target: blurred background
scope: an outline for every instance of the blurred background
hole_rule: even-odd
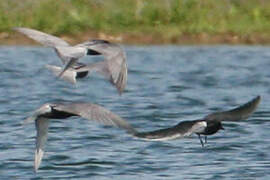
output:
[[[0,3],[0,44],[34,43],[31,41],[27,41],[24,37],[21,41],[19,36],[14,36],[11,28],[17,26],[29,27],[59,36],[69,41],[74,43],[91,38],[99,38],[106,39],[127,44],[222,44],[226,43],[239,44],[268,44],[270,41],[270,1],[266,0],[163,0],[74,0],[64,0],[60,1],[50,0],[2,0]]]

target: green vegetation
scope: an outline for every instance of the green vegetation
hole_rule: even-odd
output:
[[[64,34],[78,34],[89,31],[96,32],[102,32],[110,34],[126,34],[137,35],[152,34],[156,37],[161,37],[166,40],[172,41],[173,39],[182,35],[192,35],[205,34],[210,35],[231,34],[241,36],[249,36],[255,34],[262,34],[266,36],[270,36],[270,0],[37,0],[2,0],[0,3],[0,32],[10,32],[12,27],[19,26],[29,27],[57,35]]]

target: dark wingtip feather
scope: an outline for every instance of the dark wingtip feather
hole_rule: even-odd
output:
[[[112,78],[111,82],[115,85],[120,96],[121,96],[126,86],[127,80],[127,69],[125,64],[123,64],[124,68],[123,66],[116,81],[115,83]]]
[[[260,102],[261,98],[261,96],[258,96],[256,97],[250,101],[238,107],[228,111],[212,113],[204,118],[208,121],[236,121],[246,119],[255,111],[257,107]]]
[[[117,90],[120,96],[121,95],[122,95],[123,92],[125,87],[125,83],[123,79],[124,78],[122,74],[120,74],[120,76],[117,81],[116,84]]]
[[[100,55],[102,54],[96,51],[91,49],[87,49],[87,55]]]

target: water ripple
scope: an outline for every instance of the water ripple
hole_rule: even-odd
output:
[[[269,47],[255,46],[126,46],[129,70],[127,87],[122,96],[118,96],[115,88],[100,76],[96,74],[78,82],[75,86],[59,80],[43,67],[47,64],[60,65],[60,62],[52,49],[40,47],[2,47],[0,49],[0,74],[2,78],[0,82],[0,117],[0,169],[1,179],[149,179],[269,179],[270,157],[269,153],[270,145],[269,135],[270,99]],[[257,95],[262,95],[262,101],[257,111],[246,121],[239,123],[224,122],[225,131],[221,131],[217,134],[209,137],[206,145],[203,149],[196,134],[188,138],[165,142],[149,142],[133,138],[121,130],[96,124],[80,118],[71,118],[64,120],[52,120],[50,126],[45,154],[39,172],[35,174],[33,170],[33,163],[35,143],[35,129],[34,124],[22,125],[22,121],[31,114],[34,109],[46,102],[60,102],[81,101],[97,103],[120,115],[141,131],[169,127],[178,123],[183,120],[199,119],[212,112],[232,108],[248,101]],[[83,61],[98,61],[87,56]]]

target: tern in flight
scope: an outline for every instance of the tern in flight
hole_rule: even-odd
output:
[[[72,46],[62,39],[55,36],[44,33],[33,29],[21,27],[14,28],[14,30],[21,33],[30,38],[48,47],[52,47],[54,49],[61,60],[64,66],[63,68],[58,66],[50,65],[45,66],[50,70],[57,76],[67,81],[76,84],[76,78],[81,78],[86,77],[89,73],[94,72],[98,72],[111,82],[117,89],[118,93],[121,95],[126,86],[127,78],[127,70],[126,55],[124,51],[120,45],[104,40],[91,40]],[[103,55],[105,60],[96,63],[90,64],[84,64],[77,61],[87,55]]]
[[[64,119],[73,116],[79,116],[86,119],[95,121],[105,125],[114,126],[124,129],[130,134],[136,134],[136,131],[124,120],[115,114],[104,108],[98,105],[89,103],[80,103],[60,104],[46,103],[39,108],[34,112],[32,116],[28,117],[24,122],[35,122],[36,129],[37,133],[36,138],[36,145],[35,156],[34,167],[36,172],[39,167],[43,157],[45,144],[47,140],[48,128],[50,118],[51,119]]]
[[[197,134],[203,147],[204,144],[200,135],[205,135],[205,136],[214,134],[220,130],[220,129],[224,129],[221,123],[223,121],[237,121],[241,120],[246,119],[255,111],[260,101],[260,96],[257,97],[246,103],[234,109],[226,111],[213,113],[203,118],[198,120],[188,121],[183,121],[173,127],[151,131],[145,132],[140,132],[136,130],[126,121],[117,115],[106,109],[98,105],[93,104],[89,103],[81,103],[59,104],[48,103],[43,105],[38,109],[34,113],[32,116],[26,119],[26,122],[31,122],[35,121],[36,129],[37,133],[36,140],[35,161],[34,166],[36,172],[40,165],[43,156],[45,144],[47,140],[47,136],[48,130],[49,119],[64,119],[73,116],[79,116],[86,119],[93,120],[106,125],[116,126],[127,131],[127,133],[137,138],[140,138],[145,140],[162,141],[186,137],[192,134]]]
[[[201,119],[189,121],[183,121],[176,125],[172,127],[148,132],[141,132],[134,135],[135,136],[147,140],[157,141],[161,141],[175,139],[184,137],[189,136],[194,133],[198,135],[200,141],[202,146],[204,146],[204,142],[201,138],[201,134],[205,136],[205,143],[207,143],[207,135],[212,135],[216,133],[220,130],[224,130],[222,123],[224,121],[238,121],[246,119],[255,111],[260,101],[260,96],[257,97],[246,103],[236,108],[226,111],[220,112],[216,112],[208,115]]]

